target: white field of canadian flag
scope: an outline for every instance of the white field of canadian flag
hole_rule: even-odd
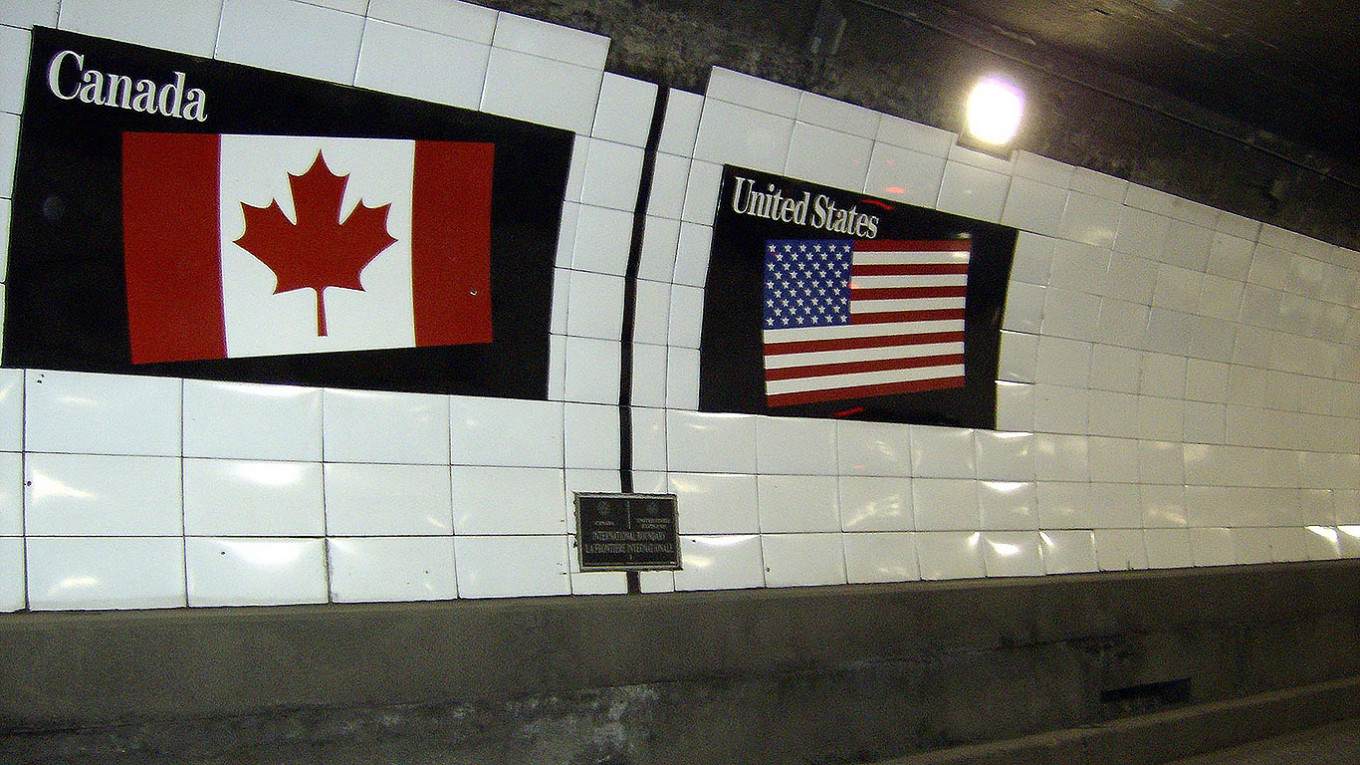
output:
[[[321,137],[130,133],[123,135],[124,247],[132,360],[137,363],[298,354],[490,342],[489,229],[493,148],[491,144]]]

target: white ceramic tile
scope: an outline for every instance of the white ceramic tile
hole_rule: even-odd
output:
[[[1094,527],[1091,486],[1087,483],[1048,481],[1040,481],[1037,485],[1037,504],[1039,529],[1089,529]]]
[[[667,415],[667,434],[670,469],[678,471],[706,472],[755,473],[757,465],[756,452],[756,417],[748,415],[670,411]]]
[[[676,90],[668,90],[666,96],[666,111],[658,146],[659,152],[692,158],[703,107],[704,97],[692,93]]]
[[[1069,193],[1066,207],[1064,211],[1060,233],[1063,238],[1101,247],[1110,247],[1114,244],[1116,227],[1119,217],[1120,206],[1114,201],[1073,190]]]
[[[563,463],[563,403],[548,401],[530,401],[454,396],[451,400],[451,452],[453,465],[468,465],[561,467]]]
[[[959,162],[949,161],[945,167],[937,208],[942,211],[982,220],[995,222],[1001,219],[1011,178],[1006,175]]]
[[[17,115],[5,113],[0,113],[0,197],[9,198],[13,196],[13,184],[17,155],[17,149],[19,130],[19,119]]]
[[[323,443],[325,460],[329,462],[363,462],[449,464],[449,400],[448,396],[395,392],[379,392],[329,389],[323,392]]]
[[[908,532],[867,532],[842,535],[848,583],[874,583],[911,581],[921,578],[914,535]]]
[[[1096,196],[1105,199],[1120,202],[1124,200],[1129,185],[1127,181],[1116,177],[1103,174],[1086,168],[1079,167],[1075,169],[1071,183],[1071,188],[1075,191]]]
[[[1043,318],[1044,299],[1046,288],[1042,286],[1016,282],[1010,282],[1003,321],[1003,328],[1010,331],[1028,333],[1037,335],[1040,331]]]
[[[682,591],[756,588],[764,586],[765,578],[760,535],[715,535],[711,536],[681,536],[682,570],[675,572],[675,590]]]
[[[990,531],[983,534],[982,546],[986,573],[988,577],[1041,576],[1045,573],[1043,556],[1041,552],[1039,532],[1035,531]]]
[[[1334,494],[1332,490],[1326,489],[1300,489],[1299,494],[1299,499],[1302,521],[1309,526],[1334,526],[1337,522]]]
[[[459,536],[454,541],[454,563],[458,576],[458,594],[463,598],[518,598],[536,595],[568,595],[571,591],[570,569],[566,536]]]
[[[345,84],[353,84],[364,23],[363,17],[287,0],[223,0],[215,57],[222,60]]]
[[[912,475],[916,477],[943,478],[973,478],[976,474],[976,454],[975,435],[972,429],[915,425],[909,425]]]
[[[633,337],[634,343],[665,346],[669,331],[670,313],[671,285],[665,282],[645,280],[637,280],[636,285]]]
[[[178,455],[180,450],[180,380],[82,373],[27,370],[24,399],[26,414],[25,448],[32,451],[157,455]]]
[[[1093,390],[1088,397],[1089,411],[1087,430],[1091,434],[1099,436],[1130,437],[1137,434],[1139,426],[1137,415],[1138,396],[1131,394],[1099,390]]]
[[[643,148],[599,139],[592,139],[589,147],[581,197],[581,201],[585,204],[632,212],[636,205],[643,160]]]
[[[56,536],[177,536],[183,533],[180,462],[179,458],[29,453],[25,458],[24,484],[25,530],[30,535]]]
[[[882,477],[840,476],[838,483],[838,499],[841,528],[848,532],[907,531],[914,529],[914,517],[912,503],[911,479]]]
[[[179,537],[139,538],[117,537],[91,538],[60,538],[31,536],[26,541],[28,604],[32,610],[75,610],[172,608],[185,606],[185,564],[183,540]]]
[[[1157,529],[1149,528],[1144,531],[1144,538],[1147,551],[1148,567],[1154,569],[1177,568],[1186,568],[1195,565],[1188,529]]]
[[[1067,290],[1050,286],[1046,291],[1042,331],[1044,335],[1088,341],[1097,340],[1102,299],[1097,295]]]
[[[1303,534],[1301,541],[1304,545],[1308,560],[1333,560],[1341,557],[1339,533],[1335,527],[1320,525],[1311,525],[1302,530]]]
[[[559,402],[563,400],[565,392],[565,336],[553,333],[549,338],[549,359],[547,393],[547,400]],[[565,303],[565,295],[556,293],[553,300]]]
[[[631,239],[632,215],[625,211],[583,204],[578,210],[576,229],[571,265],[575,270],[622,276],[626,270]]]
[[[1346,558],[1360,558],[1360,526],[1354,525],[1338,526],[1339,538],[1339,546],[1341,557]]]
[[[1013,156],[1014,174],[1017,178],[1027,178],[1064,189],[1070,188],[1074,177],[1075,168],[1065,163],[1026,151],[1015,151]]]
[[[924,153],[943,158],[948,156],[955,141],[955,134],[933,127],[884,114],[881,120],[876,139],[879,142]]]
[[[1193,565],[1200,567],[1233,565],[1236,561],[1232,539],[1232,530],[1227,528],[1192,528],[1188,530],[1192,556]]]
[[[641,593],[675,592],[675,574],[671,571],[646,571],[638,573]]]
[[[842,421],[838,423],[837,444],[840,473],[845,475],[896,476],[911,476],[911,456],[910,433],[908,427],[891,424]]]
[[[837,501],[838,497],[837,479],[833,476],[783,476],[761,475],[758,479],[760,529],[761,533],[827,532],[840,531],[841,525]]]
[[[489,46],[450,36],[370,19],[365,24],[355,80],[356,86],[475,110],[480,103],[490,52]]]
[[[755,109],[792,118],[796,116],[801,98],[801,92],[790,87],[719,67],[715,67],[711,70],[706,92],[707,98],[745,105]]]
[[[326,531],[322,470],[320,463],[248,461],[217,459],[184,459],[183,467],[184,533],[191,536],[322,536]]]
[[[322,454],[322,394],[320,389],[270,385],[185,380],[184,385],[184,456],[279,460],[320,461]]]
[[[579,550],[573,536],[569,558],[571,595],[619,595],[626,594],[628,590],[627,575],[622,572],[581,572],[579,566]],[[669,591],[673,591],[673,576],[670,582]],[[670,574],[672,572],[656,572]]]
[[[452,497],[454,530],[460,535],[563,534],[567,532],[569,511],[566,497],[563,470],[548,468],[454,467],[452,473]]]
[[[22,536],[24,532],[24,461],[22,455],[15,453],[0,453],[0,536]]]
[[[884,143],[876,143],[872,149],[864,190],[875,196],[899,200],[908,204],[927,207],[933,207],[938,199],[946,162],[943,156],[929,154]]]
[[[1088,441],[1088,471],[1090,480],[1094,482],[1113,482],[1135,484],[1139,481],[1138,443],[1135,439],[1122,438],[1091,437]]]
[[[921,532],[916,534],[918,558],[922,580],[942,580],[984,577],[986,573],[982,538],[982,532],[952,531],[948,532]]]
[[[647,211],[648,215],[677,220],[682,216],[691,160],[687,158],[669,154],[658,153],[655,159]]]
[[[1033,452],[1033,435],[1028,433],[1012,433],[979,429],[975,434],[977,477],[984,479],[1023,481],[1033,480],[1035,476],[1035,466]]]
[[[752,475],[704,473],[682,473],[674,472],[669,474],[669,491],[677,495],[678,525],[682,534],[739,534],[754,533],[760,530],[758,491],[756,477]]]
[[[1028,431],[1034,428],[1034,386],[1022,383],[999,381],[996,386],[997,406],[996,426],[998,430],[1009,431]]]
[[[17,114],[22,110],[31,39],[31,33],[26,29],[20,29],[9,26],[0,26],[0,111]],[[8,242],[8,214],[6,210],[0,233],[5,234],[5,241]],[[0,269],[0,277],[3,277],[3,269]]]
[[[498,13],[491,9],[456,0],[447,0],[437,3],[431,3],[424,0],[368,0],[368,17],[428,31],[453,36],[489,45],[492,41]]]
[[[187,570],[188,602],[190,606],[232,606],[325,603],[328,598],[325,546],[322,539],[274,538],[270,539],[190,537],[184,540],[185,565]]]
[[[1087,342],[1045,335],[1039,338],[1036,358],[1035,381],[1041,383],[1084,388],[1089,384],[1092,344]]]
[[[591,136],[641,148],[646,145],[658,88],[655,84],[606,72],[603,79]]]
[[[58,24],[61,29],[99,37],[103,37],[205,57],[212,57],[223,5],[222,0],[191,0],[170,5],[154,0],[129,0],[114,7],[98,0],[67,0],[61,4]]]
[[[864,187],[873,144],[872,140],[800,121],[795,124],[790,141],[784,175],[840,188],[858,190]]]
[[[634,343],[633,347],[631,402],[632,407],[650,407],[663,408],[666,403],[666,372],[667,350],[664,345]],[[657,467],[664,469],[665,463],[665,454],[663,445]],[[661,431],[664,435],[664,422]]]
[[[836,428],[835,421],[798,418],[759,417],[756,424],[757,438],[757,472],[764,474],[835,475],[837,471]]]
[[[332,536],[445,535],[453,533],[450,470],[447,466],[327,463],[324,470],[326,531]],[[490,476],[504,475],[501,471],[522,470],[513,468],[478,468]],[[513,498],[523,487],[514,484],[512,489],[505,490]],[[556,486],[560,488],[560,472],[549,469],[538,469],[559,477]],[[555,501],[559,499],[560,493],[546,495]],[[514,473],[517,481],[522,474]],[[454,468],[461,472],[469,468]]]
[[[1042,531],[1040,535],[1045,572],[1049,574],[1064,574],[1097,571],[1098,567],[1094,536],[1091,531]]]
[[[610,38],[508,13],[501,13],[497,20],[493,41],[496,47],[544,57],[584,67],[603,70]]]
[[[795,120],[753,108],[710,98],[705,103],[697,137],[694,155],[696,159],[718,164],[729,164],[774,173],[781,173],[785,170]]]
[[[18,28],[25,28],[36,25],[52,27],[57,26],[59,0],[15,0],[0,7],[0,24],[6,25]]]
[[[453,540],[449,538],[419,538],[398,537],[390,538],[328,539],[330,592],[331,600],[338,603],[356,602],[448,600],[458,597],[454,567]]]
[[[1155,289],[1157,267],[1154,261],[1134,255],[1111,252],[1108,258],[1107,274],[1102,285],[1104,296],[1144,306],[1150,306]]]
[[[567,322],[567,334],[571,336],[618,341],[621,335],[624,305],[624,279],[618,276],[585,272],[576,272],[571,275]]]
[[[701,288],[705,286],[712,243],[713,231],[711,226],[687,222],[682,222],[679,232],[673,280],[676,284]],[[695,316],[695,325],[700,317]]]
[[[1187,526],[1187,489],[1183,486],[1145,485],[1140,488],[1144,511],[1144,519],[1143,523],[1145,528],[1172,528]]]
[[[617,404],[610,406],[574,403],[569,403],[564,406],[563,420],[564,448],[564,464],[569,468],[618,469],[620,457],[620,436],[619,413]]]
[[[27,605],[25,573],[26,573],[24,539],[17,537],[0,537],[0,613],[12,612],[24,609]]]
[[[22,451],[24,444],[24,399],[25,371],[18,369],[0,369],[0,451]]]
[[[1096,529],[1094,533],[1098,569],[1105,571],[1121,571],[1146,569],[1148,565],[1146,549],[1144,541],[1144,532],[1136,529]]]
[[[8,248],[11,230],[11,199],[0,199],[0,284],[7,280],[8,259]]]
[[[1090,502],[1092,526],[1096,528],[1113,529],[1138,529],[1143,527],[1143,509],[1140,489],[1136,484],[1124,483],[1101,483],[1090,484]]]
[[[1261,564],[1273,562],[1275,558],[1272,548],[1272,540],[1271,529],[1257,528],[1235,528],[1231,530],[1235,562],[1244,565]]]
[[[1040,527],[1037,505],[1036,485],[1032,482],[1000,481],[978,481],[977,486],[981,524],[980,528],[986,530],[1036,530]]]
[[[1061,222],[1067,199],[1067,189],[1022,177],[1012,179],[1001,218],[1003,224],[1025,230],[1056,236],[1061,230]]]
[[[1040,480],[1079,482],[1089,480],[1088,457],[1089,452],[1087,438],[1080,436],[1036,433],[1034,437],[1034,445],[1036,477]]]
[[[697,349],[678,348],[672,347],[668,349],[667,370],[667,405],[670,409],[691,411],[697,410],[699,401],[699,387],[698,383],[700,355]]]
[[[915,520],[915,528],[922,531],[949,531],[975,530],[981,527],[978,484],[971,480],[922,478],[913,478],[911,487],[913,512]]]
[[[800,99],[796,116],[799,121],[832,129],[855,136],[874,140],[879,130],[880,114],[865,108],[805,91],[800,93]]]
[[[958,162],[1010,176],[1014,173],[1014,160],[1013,155],[1005,157],[995,154],[974,149],[964,145],[956,141],[950,148],[948,155],[950,161]]]
[[[761,536],[766,586],[773,587],[808,586],[846,584],[847,576],[841,535],[837,533],[810,533],[806,534],[765,534]]]
[[[1164,216],[1128,206],[1122,208],[1113,247],[1117,252],[1134,254],[1149,258],[1157,258],[1161,252],[1169,233],[1172,221]]]
[[[486,86],[483,92],[481,106],[482,111],[560,128],[583,134],[589,133],[594,118],[602,76],[600,69],[589,68],[493,46],[489,59]]]
[[[666,471],[665,413],[661,408],[646,408],[637,397],[638,378],[634,377],[635,392],[632,413],[632,465],[636,476],[638,471]],[[660,353],[664,359],[664,348]],[[639,357],[635,354],[635,362]]]
[[[1012,280],[1035,285],[1048,285],[1059,240],[1029,232],[1019,232],[1012,261],[1011,276]],[[1086,248],[1099,253],[1099,248]]]
[[[722,164],[696,159],[691,162],[682,219],[689,222],[709,225],[713,223],[721,187],[722,171]]]

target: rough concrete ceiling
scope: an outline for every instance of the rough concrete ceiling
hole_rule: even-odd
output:
[[[877,0],[871,3],[910,16],[952,13],[986,25],[1019,42],[1066,53],[1349,164],[1360,165],[1360,26],[1355,0],[947,0],[929,3],[918,0]]]

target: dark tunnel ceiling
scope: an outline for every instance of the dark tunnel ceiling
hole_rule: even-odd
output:
[[[908,14],[947,9],[1004,32],[1009,37],[1047,47],[1084,60],[1355,167],[1360,165],[1360,41],[1360,5],[1354,0],[949,0],[940,3],[911,0],[875,0],[871,4]]]

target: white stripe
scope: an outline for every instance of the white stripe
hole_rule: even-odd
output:
[[[864,252],[856,251],[853,255],[853,264],[874,265],[931,264],[948,264],[967,265],[970,256],[968,252],[902,252],[895,251],[883,252]]]
[[[851,280],[851,286],[855,288],[873,288],[953,286],[966,287],[967,283],[967,274],[941,274],[938,275],[878,276],[854,276]]]
[[[766,381],[767,395],[836,389],[888,383],[956,377],[964,377],[963,365],[944,366],[827,376],[773,381]]]
[[[765,357],[765,369],[783,369],[824,364],[847,363],[896,358],[914,358],[939,355],[960,354],[964,353],[964,344],[960,342],[897,346],[881,348],[855,349],[771,355]]]
[[[851,314],[861,314],[887,312],[950,309],[965,309],[965,297],[945,297],[943,298],[912,298],[892,300],[872,300],[856,299],[851,301]]]
[[[827,327],[811,327],[776,329],[768,329],[763,332],[763,341],[768,344],[775,343],[844,338],[849,337],[868,337],[886,335],[931,333],[938,332],[964,332],[964,319],[855,325],[843,325]]]

